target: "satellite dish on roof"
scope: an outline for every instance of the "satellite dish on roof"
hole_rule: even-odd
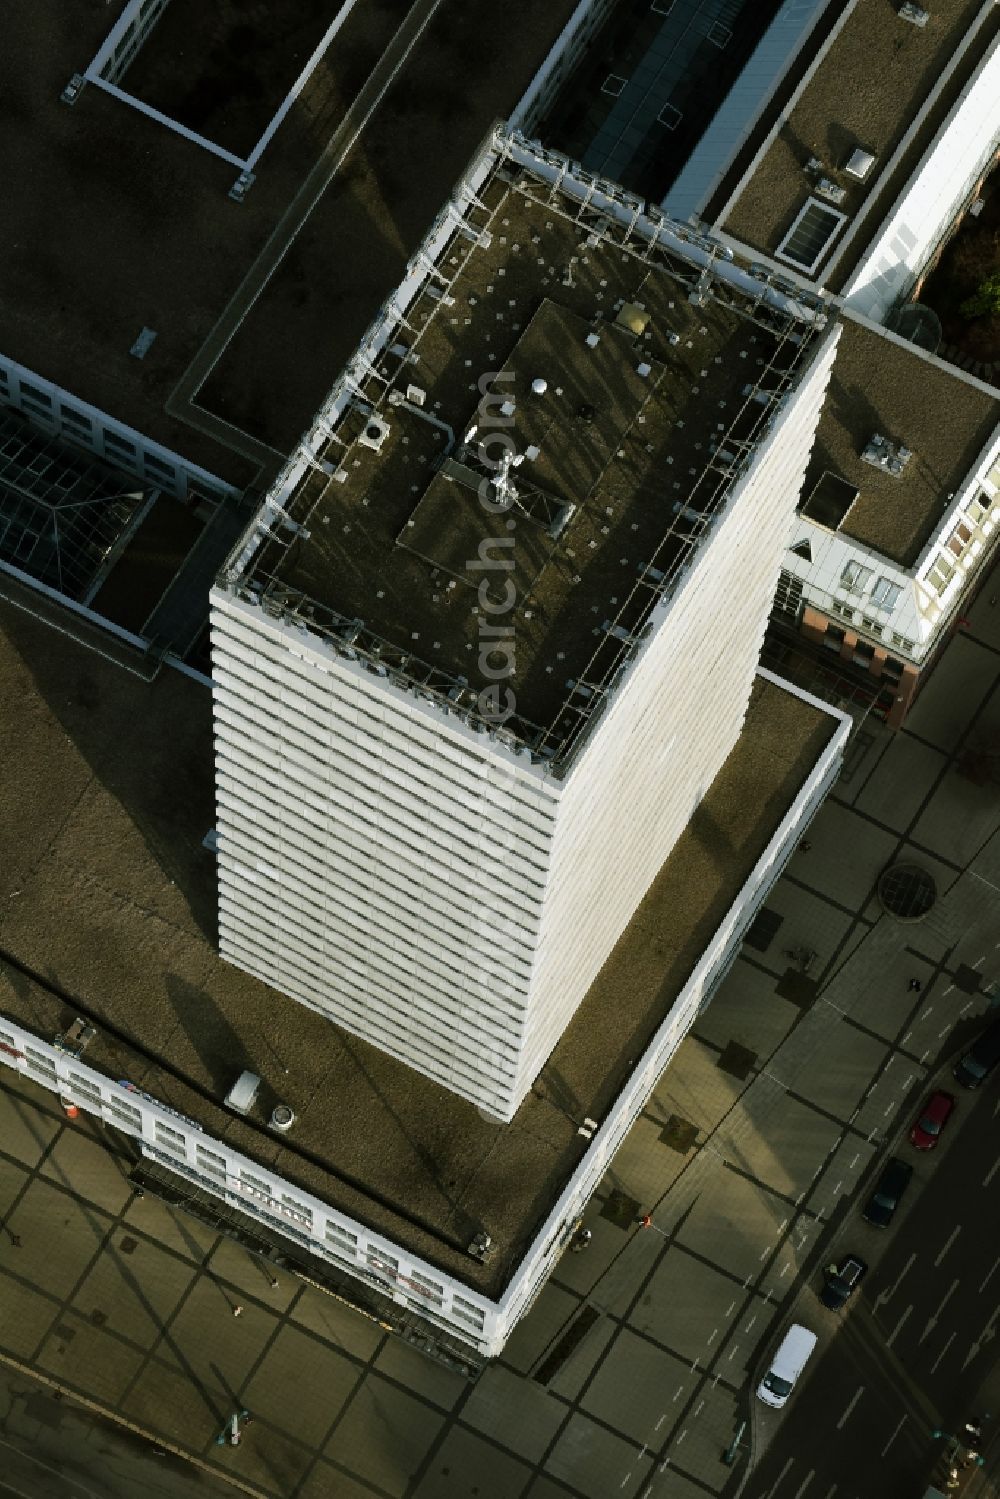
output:
[[[931,354],[936,353],[942,341],[943,333],[939,317],[930,306],[917,302],[910,302],[894,309],[886,320],[886,328]]]

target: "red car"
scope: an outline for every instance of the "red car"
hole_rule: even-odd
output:
[[[952,1094],[942,1091],[936,1091],[928,1099],[910,1132],[910,1141],[918,1150],[930,1150],[936,1146],[940,1134],[955,1108],[956,1100]]]

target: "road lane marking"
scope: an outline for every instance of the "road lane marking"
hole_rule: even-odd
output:
[[[810,1470],[800,1487],[796,1492],[794,1499],[801,1499],[812,1480],[815,1475],[815,1470]]]
[[[890,1347],[909,1317],[913,1309],[911,1304],[905,1310],[896,1325],[893,1331],[886,1340],[886,1346]]]
[[[946,1304],[960,1284],[959,1280],[955,1279],[946,1293],[937,1310],[928,1320],[918,1340],[919,1344],[924,1341],[937,1324]]]
[[[825,1499],[832,1499],[836,1492],[838,1486],[835,1482],[830,1488],[824,1498]]]
[[[786,1462],[773,1485],[764,1499],[772,1499],[787,1473],[793,1465],[794,1460],[790,1458]]]
[[[729,1316],[735,1308],[738,1302],[734,1300],[730,1305],[725,1316]]]
[[[939,1266],[945,1255],[962,1229],[960,1225],[955,1227],[936,1258],[933,1263],[935,1267]]]
[[[885,1457],[906,1421],[908,1416],[904,1415],[897,1424],[881,1452],[880,1456]]]
[[[887,1291],[881,1292],[876,1296],[875,1303],[876,1308],[888,1301],[895,1293],[904,1277],[916,1260],[916,1254],[912,1253],[891,1288]]]
[[[995,1262],[978,1288],[978,1292],[982,1292],[1000,1264],[1000,1257]]]
[[[683,1394],[684,1390],[684,1386],[682,1384],[678,1389],[673,1398],[672,1403],[676,1403],[677,1399]]]
[[[864,1392],[864,1386],[860,1386],[837,1423],[837,1430],[842,1429]]]
[[[984,1187],[989,1185],[994,1175],[1000,1167],[1000,1158],[998,1158],[984,1179],[982,1184]]]
[[[954,1331],[948,1339],[931,1368],[930,1372],[934,1373],[947,1352],[956,1335]]]

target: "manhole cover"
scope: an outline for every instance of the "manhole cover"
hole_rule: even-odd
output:
[[[906,922],[919,921],[929,913],[936,901],[936,886],[933,878],[927,871],[916,865],[903,863],[894,865],[883,872],[878,881],[878,896],[884,910],[898,920]]]

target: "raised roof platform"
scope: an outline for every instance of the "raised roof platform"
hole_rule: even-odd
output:
[[[901,0],[854,0],[829,45],[816,62],[807,46],[797,64],[799,93],[783,107],[776,129],[762,139],[756,130],[705,211],[705,217],[729,235],[772,256],[782,247],[801,209],[825,177],[842,195],[834,206],[819,195],[820,204],[846,219],[839,232],[834,229],[813,273],[836,291],[874,234],[978,62],[1000,19],[983,0],[925,0],[929,18],[922,27],[900,17]],[[859,149],[874,159],[863,177],[846,168]],[[824,269],[842,237],[854,239],[829,275]],[[952,76],[945,76],[951,63],[961,51]],[[798,263],[794,269],[809,275],[808,267]],[[981,21],[979,33],[970,43],[970,35]],[[940,99],[930,99],[939,84]]]
[[[906,342],[846,315],[830,382],[802,492],[806,514],[907,568],[912,567],[1000,422],[1000,401],[957,371]],[[809,502],[825,472],[845,481],[859,492],[837,527],[835,507],[820,513]],[[899,474],[881,471],[861,458],[875,433],[913,453]]]
[[[85,1061],[115,1079],[124,1077],[261,1163],[492,1297],[499,1292],[585,1150],[576,1122],[605,1114],[841,722],[789,691],[758,678],[744,732],[511,1125],[490,1124],[469,1104],[217,958],[214,950],[215,868],[200,842],[213,819],[211,703],[205,688],[173,672],[150,685],[45,627],[4,600],[0,605],[0,945],[11,960],[0,962],[0,1010],[48,1040],[81,1013],[98,1027]],[[258,1105],[246,1121],[223,1109],[222,1100],[243,1065],[264,1076]],[[268,1112],[278,1096],[297,1112],[292,1133],[279,1138],[265,1128]],[[464,1253],[472,1229],[491,1233],[497,1252],[486,1266]]]

